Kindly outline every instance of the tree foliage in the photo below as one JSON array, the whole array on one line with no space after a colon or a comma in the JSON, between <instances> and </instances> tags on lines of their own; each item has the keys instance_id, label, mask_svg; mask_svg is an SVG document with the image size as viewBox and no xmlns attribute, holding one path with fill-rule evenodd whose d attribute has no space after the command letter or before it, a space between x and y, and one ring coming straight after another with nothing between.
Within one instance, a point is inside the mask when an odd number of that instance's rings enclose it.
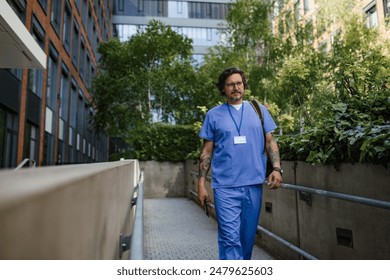
<instances>
[{"instance_id":1,"label":"tree foliage","mask_svg":"<svg viewBox=\"0 0 390 280\"><path fill-rule=\"evenodd\" d=\"M155 159L167 158L171 152L161 157L163 146L150 141L155 138L162 144L172 140L165 126L149 126L152 112L157 112L163 122L173 121L178 124L194 124L192 133L182 132L184 139L189 135L197 135L207 110L224 101L215 86L219 73L226 67L237 66L246 71L249 88L246 92L246 98L255 97L267 105L283 134L279 139L282 158L288 160L302 160L317 164L331 163L337 165L341 162L368 162L386 165L390 162L390 125L389 42L380 37L375 29L367 28L360 15L349 13L353 0L317 0L316 23L299 19L292 9L280 9L277 17L272 16L274 9L272 1L240 0L230 4L227 20L228 42L212 48L201 65L195 67L191 58L191 41L173 32L171 28L153 20L145 30L141 30L126 43L112 40L98 48L102 55L99 75L94 81L95 99L97 106L96 122L109 131L128 139L137 150L148 158ZM192 142L187 139L179 144L191 143L191 148L180 147L196 158L201 144L198 138ZM323 32L328 32L332 37L324 44ZM152 155L144 150L148 147L161 155ZM270 19L274 20L274 27L270 23Z\"/></svg>"},{"instance_id":2,"label":"tree foliage","mask_svg":"<svg viewBox=\"0 0 390 280\"><path fill-rule=\"evenodd\" d=\"M109 134L122 137L127 135L135 128L152 123L153 113L159 121L168 122L174 119L177 123L191 123L196 117L188 108L193 100L194 84L190 82L196 80L195 70L192 66L192 41L173 31L171 27L167 26L153 19L145 29L139 29L135 35L126 42L120 42L116 39L112 39L108 42L100 45L98 50L101 55L98 74L93 81L94 102L97 107L95 122L98 126L106 130Z\"/></svg>"},{"instance_id":3,"label":"tree foliage","mask_svg":"<svg viewBox=\"0 0 390 280\"><path fill-rule=\"evenodd\" d=\"M378 36L377 30L367 28L359 14L344 13L351 10L351 0L337 1L331 5L326 1L320 1L316 33L312 22L299 20L291 9L280 10L275 27L278 31L276 35L271 35L269 27L262 25L262 19L256 19L251 15L264 13L272 11L265 1L241 0L232 5L228 18L228 24L232 37L231 44L225 48L220 47L202 69L223 69L229 63L243 68L247 71L250 90L249 94L267 103L283 132L297 135L280 137L281 153L284 159L295 160L302 160L317 164L331 163L337 165L341 162L369 162L387 165L390 161L390 133L389 48L389 42ZM320 35L327 30L333 35L330 48L319 43L324 39ZM234 53L234 60L228 57ZM336 34L336 23L339 27Z\"/></svg>"}]
</instances>

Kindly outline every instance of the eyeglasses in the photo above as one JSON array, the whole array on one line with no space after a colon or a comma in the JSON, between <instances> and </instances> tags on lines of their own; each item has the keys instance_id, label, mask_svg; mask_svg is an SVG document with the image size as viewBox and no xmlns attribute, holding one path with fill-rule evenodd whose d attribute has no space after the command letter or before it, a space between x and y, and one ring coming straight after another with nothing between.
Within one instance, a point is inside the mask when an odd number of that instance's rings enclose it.
<instances>
[{"instance_id":1,"label":"eyeglasses","mask_svg":"<svg viewBox=\"0 0 390 280\"><path fill-rule=\"evenodd\" d=\"M234 82L232 83L228 83L224 85L226 86L230 89L234 89L236 85L238 89L239 88L242 88L243 84L243 83L244 82L240 81L235 83Z\"/></svg>"}]
</instances>

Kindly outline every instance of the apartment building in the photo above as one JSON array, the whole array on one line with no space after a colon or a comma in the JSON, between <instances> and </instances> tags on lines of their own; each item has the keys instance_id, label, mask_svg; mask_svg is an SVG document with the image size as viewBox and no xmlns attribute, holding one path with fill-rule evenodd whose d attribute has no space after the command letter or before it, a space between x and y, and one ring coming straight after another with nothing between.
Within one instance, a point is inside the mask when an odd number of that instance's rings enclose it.
<instances>
[{"instance_id":1,"label":"apartment building","mask_svg":"<svg viewBox=\"0 0 390 280\"><path fill-rule=\"evenodd\" d=\"M386 37L389 35L390 13L390 0L361 0L358 7L364 12L366 20L367 27L378 27L382 33L386 33Z\"/></svg>"},{"instance_id":2,"label":"apartment building","mask_svg":"<svg viewBox=\"0 0 390 280\"><path fill-rule=\"evenodd\" d=\"M115 0L113 4L113 35L117 37L122 41L127 40L136 33L137 28L146 26L151 19L156 19L172 27L178 33L184 35L193 40L194 58L199 61L202 61L203 55L206 54L209 48L223 42L226 38L225 30L226 26L226 17L228 10L228 4L233 0L199 0L195 1L179 0Z\"/></svg>"},{"instance_id":3,"label":"apartment building","mask_svg":"<svg viewBox=\"0 0 390 280\"><path fill-rule=\"evenodd\" d=\"M112 35L112 0L0 0L9 6L46 56L45 67L22 67L17 64L0 68L0 168L14 168L26 158L38 165L47 165L106 161L108 156L108 141L103 132L95 131L91 120L94 113L92 102L93 93L89 89L97 68L98 58L97 48L100 42L108 40Z\"/></svg>"},{"instance_id":4,"label":"apartment building","mask_svg":"<svg viewBox=\"0 0 390 280\"><path fill-rule=\"evenodd\" d=\"M367 26L371 28L378 28L381 35L385 38L389 38L390 34L390 0L360 0L350 1L350 4L347 10L340 10L342 6L340 5L341 1L325 1L307 0L276 0L275 5L273 21L274 25L274 32L278 32L275 26L278 22L278 18L282 11L291 11L296 19L303 24L312 24L315 33L321 35L313 41L314 45L320 48L330 49L334 37L339 30L340 26L340 22L337 22L336 13L349 12L361 13L364 17ZM324 8L319 5L318 2L327 3L325 5L328 10L326 18L319 18L320 10ZM331 9L334 9L335 14L332 15Z\"/></svg>"}]
</instances>

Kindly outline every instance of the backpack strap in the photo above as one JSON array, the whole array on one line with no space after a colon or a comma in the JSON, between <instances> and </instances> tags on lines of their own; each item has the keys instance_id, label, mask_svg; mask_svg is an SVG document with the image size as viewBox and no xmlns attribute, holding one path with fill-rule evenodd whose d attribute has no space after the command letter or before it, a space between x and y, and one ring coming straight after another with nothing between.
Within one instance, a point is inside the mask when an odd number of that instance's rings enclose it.
<instances>
[{"instance_id":1,"label":"backpack strap","mask_svg":"<svg viewBox=\"0 0 390 280\"><path fill-rule=\"evenodd\" d=\"M262 115L262 114L258 101L254 99L255 100L251 100L249 101L254 109L257 113L259 117L262 124L263 126L264 121Z\"/></svg>"},{"instance_id":2,"label":"backpack strap","mask_svg":"<svg viewBox=\"0 0 390 280\"><path fill-rule=\"evenodd\" d=\"M249 101L252 106L259 117L259 118L261 122L264 138L264 151L266 154L266 135L264 125L264 120L262 116L262 112L259 105L258 101L254 99Z\"/></svg>"}]
</instances>

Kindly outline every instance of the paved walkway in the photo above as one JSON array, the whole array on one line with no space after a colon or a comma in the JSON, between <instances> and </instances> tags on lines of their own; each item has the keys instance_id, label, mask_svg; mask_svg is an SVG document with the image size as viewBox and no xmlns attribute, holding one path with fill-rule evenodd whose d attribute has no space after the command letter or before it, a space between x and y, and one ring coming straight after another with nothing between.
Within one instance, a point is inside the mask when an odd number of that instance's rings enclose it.
<instances>
[{"instance_id":1,"label":"paved walkway","mask_svg":"<svg viewBox=\"0 0 390 280\"><path fill-rule=\"evenodd\" d=\"M144 199L144 216L145 260L214 260L218 259L217 233L217 222L211 217L207 217L202 209L194 202L186 198L167 198L163 199ZM269 260L274 258L256 245L253 252L252 260Z\"/></svg>"}]
</instances>

